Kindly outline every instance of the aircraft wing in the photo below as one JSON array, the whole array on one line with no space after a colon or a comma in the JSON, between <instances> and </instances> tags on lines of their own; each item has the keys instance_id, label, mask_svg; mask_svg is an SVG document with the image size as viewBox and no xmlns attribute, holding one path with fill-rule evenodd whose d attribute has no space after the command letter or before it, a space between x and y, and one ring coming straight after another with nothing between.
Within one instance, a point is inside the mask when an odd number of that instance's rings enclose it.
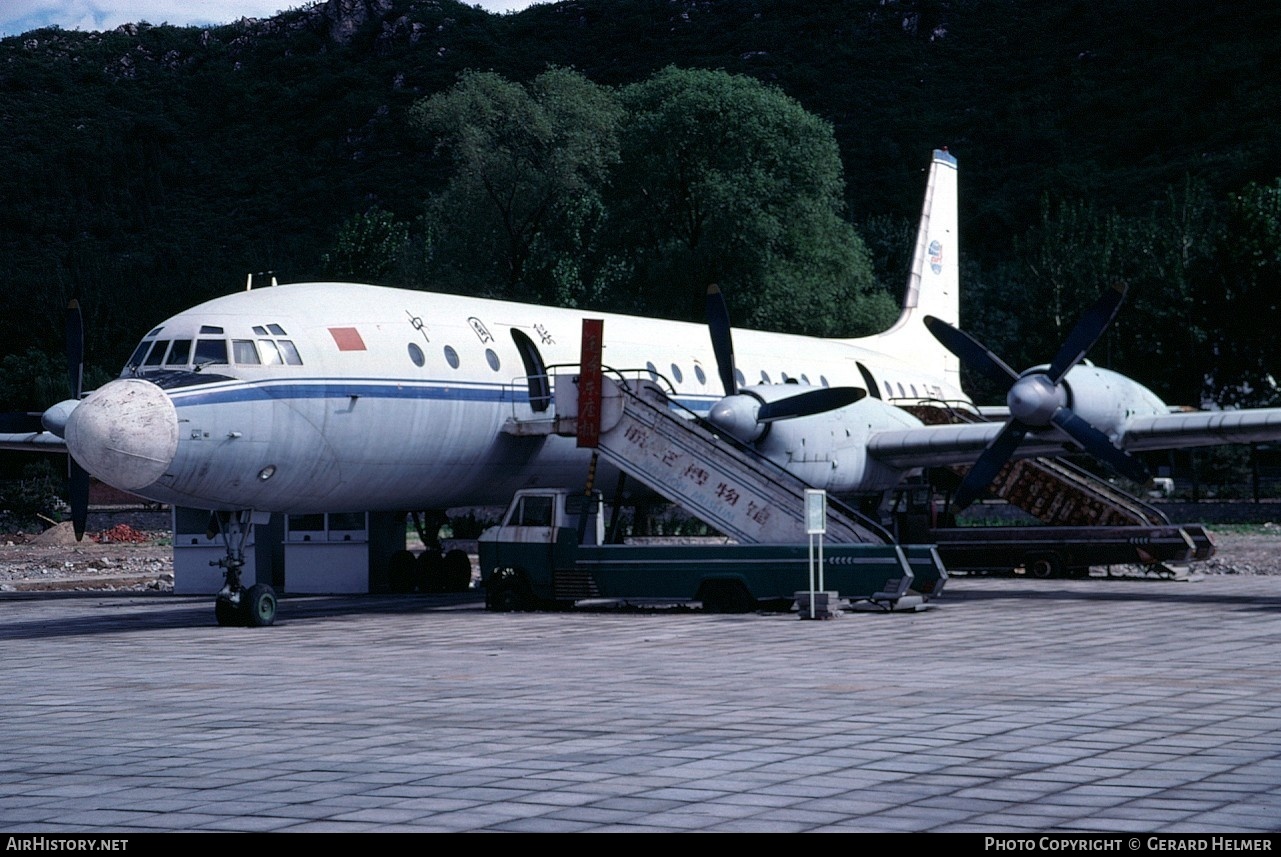
<instances>
[{"instance_id":1,"label":"aircraft wing","mask_svg":"<svg viewBox=\"0 0 1281 857\"><path fill-rule=\"evenodd\" d=\"M65 440L49 432L41 431L35 432L0 433L0 450L12 450L32 452L66 452Z\"/></svg>"},{"instance_id":2,"label":"aircraft wing","mask_svg":"<svg viewBox=\"0 0 1281 857\"><path fill-rule=\"evenodd\" d=\"M1130 452L1281 440L1281 408L1247 410L1179 412L1136 418L1129 421L1117 446ZM868 440L867 454L875 460L899 469L922 467L972 464L1004 427L1001 422L932 426L876 432ZM1012 457L1023 458L1060 455L1079 451L1077 444L1055 428L1028 432Z\"/></svg>"}]
</instances>

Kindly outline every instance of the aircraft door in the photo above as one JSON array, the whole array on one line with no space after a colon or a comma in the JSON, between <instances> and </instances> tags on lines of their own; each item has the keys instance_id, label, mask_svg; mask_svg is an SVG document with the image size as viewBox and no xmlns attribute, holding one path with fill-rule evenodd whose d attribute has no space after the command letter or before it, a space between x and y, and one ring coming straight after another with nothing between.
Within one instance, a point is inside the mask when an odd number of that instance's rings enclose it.
<instances>
[{"instance_id":1,"label":"aircraft door","mask_svg":"<svg viewBox=\"0 0 1281 857\"><path fill-rule=\"evenodd\" d=\"M546 366L536 345L526 334L517 329L511 329L512 336L522 360L527 377L530 404L533 411L539 413L547 411L551 402L551 390Z\"/></svg>"}]
</instances>

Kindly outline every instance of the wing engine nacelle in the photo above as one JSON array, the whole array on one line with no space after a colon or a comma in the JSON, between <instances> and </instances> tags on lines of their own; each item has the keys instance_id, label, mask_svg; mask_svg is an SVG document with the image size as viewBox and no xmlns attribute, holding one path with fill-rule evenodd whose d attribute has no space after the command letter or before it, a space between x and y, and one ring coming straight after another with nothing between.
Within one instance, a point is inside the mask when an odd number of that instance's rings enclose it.
<instances>
[{"instance_id":1,"label":"wing engine nacelle","mask_svg":"<svg viewBox=\"0 0 1281 857\"><path fill-rule=\"evenodd\" d=\"M1069 371L1061 383L1069 406L1077 415L1100 430L1115 444L1123 435L1127 424L1133 418L1162 415L1169 412L1169 408L1154 392L1130 378L1113 371L1080 363Z\"/></svg>"},{"instance_id":2,"label":"wing engine nacelle","mask_svg":"<svg viewBox=\"0 0 1281 857\"><path fill-rule=\"evenodd\" d=\"M825 395L829 390L802 385L785 384L746 387L716 403L709 411L709 422L742 442L751 444L761 454L792 472L813 486L839 495L884 490L897 485L905 471L888 467L870 459L866 452L868 438L873 432L922 426L921 422L901 409L872 398L862 398L852 403L801 416L790 416L788 400L796 397ZM789 413L787 419L772 414Z\"/></svg>"}]
</instances>

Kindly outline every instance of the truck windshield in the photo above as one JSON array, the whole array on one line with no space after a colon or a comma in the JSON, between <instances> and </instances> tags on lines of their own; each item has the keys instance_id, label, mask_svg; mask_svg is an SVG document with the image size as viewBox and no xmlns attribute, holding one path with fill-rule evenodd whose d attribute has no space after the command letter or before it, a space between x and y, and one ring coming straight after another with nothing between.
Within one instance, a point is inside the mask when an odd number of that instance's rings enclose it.
<instances>
[{"instance_id":1,"label":"truck windshield","mask_svg":"<svg viewBox=\"0 0 1281 857\"><path fill-rule=\"evenodd\" d=\"M548 527L552 526L553 508L553 496L525 496L512 514L511 518L508 522L508 526Z\"/></svg>"}]
</instances>

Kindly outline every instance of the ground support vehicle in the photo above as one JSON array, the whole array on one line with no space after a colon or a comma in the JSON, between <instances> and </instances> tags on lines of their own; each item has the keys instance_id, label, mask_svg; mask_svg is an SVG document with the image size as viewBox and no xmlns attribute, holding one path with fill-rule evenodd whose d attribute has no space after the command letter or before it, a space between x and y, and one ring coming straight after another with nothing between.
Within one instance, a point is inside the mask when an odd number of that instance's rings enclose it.
<instances>
[{"instance_id":1,"label":"ground support vehicle","mask_svg":"<svg viewBox=\"0 0 1281 857\"><path fill-rule=\"evenodd\" d=\"M1209 558L1214 550L1209 534L1199 525L1168 525L1164 526L1053 526L988 526L929 529L929 538L936 543L939 555L950 571L1008 572L1019 569L1037 578L1086 577L1091 567L1122 565L1145 565L1163 576L1178 576L1183 563Z\"/></svg>"},{"instance_id":2,"label":"ground support vehicle","mask_svg":"<svg viewBox=\"0 0 1281 857\"><path fill-rule=\"evenodd\" d=\"M706 611L747 612L759 609L791 607L797 592L810 589L810 546L806 544L605 544L601 498L552 489L526 489L516 494L500 525L481 534L478 549L487 606L493 610L520 610L569 606L599 599L627 602L698 602ZM866 601L888 609L916 608L941 593L948 575L933 546L872 543L825 544L822 551L824 588L852 602Z\"/></svg>"}]
</instances>

